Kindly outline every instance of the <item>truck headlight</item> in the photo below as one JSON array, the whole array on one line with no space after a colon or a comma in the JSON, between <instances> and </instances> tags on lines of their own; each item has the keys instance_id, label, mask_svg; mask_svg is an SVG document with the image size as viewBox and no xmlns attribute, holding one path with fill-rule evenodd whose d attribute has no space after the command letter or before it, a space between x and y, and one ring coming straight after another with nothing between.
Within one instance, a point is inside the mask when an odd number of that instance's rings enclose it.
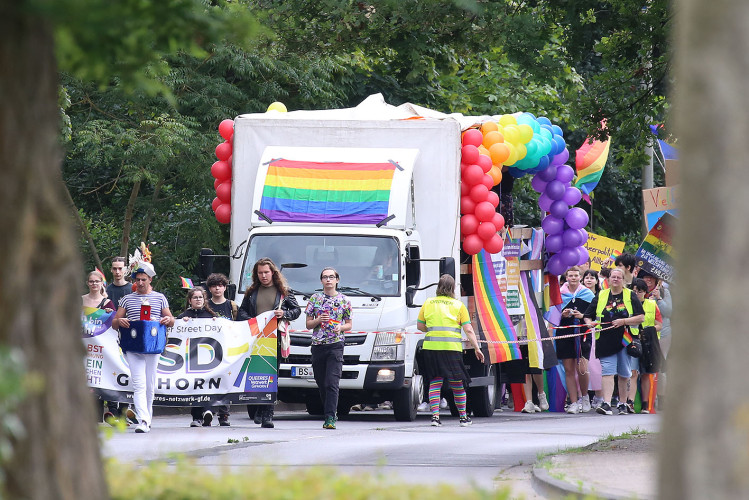
<instances>
[{"instance_id":1,"label":"truck headlight","mask_svg":"<svg viewBox=\"0 0 749 500\"><path fill-rule=\"evenodd\" d=\"M403 332L383 332L377 333L375 340L375 344L372 355L372 361L396 361L405 359L405 349Z\"/></svg>"}]
</instances>

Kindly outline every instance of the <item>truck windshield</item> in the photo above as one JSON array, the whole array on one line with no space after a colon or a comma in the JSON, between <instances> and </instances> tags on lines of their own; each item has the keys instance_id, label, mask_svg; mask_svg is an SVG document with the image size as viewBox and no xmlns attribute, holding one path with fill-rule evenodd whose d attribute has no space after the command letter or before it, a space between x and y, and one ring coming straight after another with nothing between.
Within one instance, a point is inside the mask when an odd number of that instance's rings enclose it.
<instances>
[{"instance_id":1,"label":"truck windshield","mask_svg":"<svg viewBox=\"0 0 749 500\"><path fill-rule=\"evenodd\" d=\"M340 275L339 287L347 287L358 288L361 292L378 296L400 296L401 279L400 256L397 239L389 237L287 234L283 235L255 235L249 241L241 277L240 292L244 293L252 284L252 273L254 264L259 258L268 257L281 269L290 287L297 292L310 295L316 291L321 290L320 273L324 267L334 267Z\"/></svg>"}]
</instances>

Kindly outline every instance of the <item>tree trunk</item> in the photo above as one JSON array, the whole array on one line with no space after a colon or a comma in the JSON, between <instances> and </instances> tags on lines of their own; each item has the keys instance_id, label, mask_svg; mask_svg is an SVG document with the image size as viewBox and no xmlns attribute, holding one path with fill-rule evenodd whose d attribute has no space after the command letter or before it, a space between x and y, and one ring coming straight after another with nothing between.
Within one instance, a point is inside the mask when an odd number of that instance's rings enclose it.
<instances>
[{"instance_id":1,"label":"tree trunk","mask_svg":"<svg viewBox=\"0 0 749 500\"><path fill-rule=\"evenodd\" d=\"M749 340L743 303L749 277L747 262L749 235L748 213L749 159L749 93L746 88L749 77L749 32L749 3L741 1L704 3L698 0L684 0L676 3L677 26L676 35L676 130L680 146L680 226L676 246L679 252L678 280L674 288L674 339L669 357L669 380L667 404L661 432L663 446L660 461L660 499L728 499L749 498L749 386L746 375Z\"/></svg>"},{"instance_id":2,"label":"tree trunk","mask_svg":"<svg viewBox=\"0 0 749 500\"><path fill-rule=\"evenodd\" d=\"M148 208L140 241L145 242L148 240L148 235L150 228L150 224L153 212L155 209L161 189L165 181L163 177L160 177L154 188L154 191L152 197L151 204Z\"/></svg>"},{"instance_id":3,"label":"tree trunk","mask_svg":"<svg viewBox=\"0 0 749 500\"><path fill-rule=\"evenodd\" d=\"M128 255L128 249L133 217L134 215L135 203L138 197L141 181L139 178L133 185L129 199L126 208L123 224L123 231L121 245L120 255L127 257Z\"/></svg>"},{"instance_id":4,"label":"tree trunk","mask_svg":"<svg viewBox=\"0 0 749 500\"><path fill-rule=\"evenodd\" d=\"M86 240L97 267L103 272L104 268L97 250L92 236L86 225L85 221L82 219L68 188L63 184L64 193L81 232Z\"/></svg>"},{"instance_id":5,"label":"tree trunk","mask_svg":"<svg viewBox=\"0 0 749 500\"><path fill-rule=\"evenodd\" d=\"M81 300L77 291L82 288L84 278L62 189L58 127L60 119L57 101L58 83L51 26L29 14L33 9L29 0L17 0L0 4L0 131L0 243L0 344L20 350L24 354L27 371L43 383L39 390L30 390L21 404L19 416L25 430L24 435L9 435L13 448L13 456L1 466L5 475L4 498L25 499L98 499L107 497L94 417L93 397L87 387L83 367L83 349L81 339Z\"/></svg>"}]
</instances>

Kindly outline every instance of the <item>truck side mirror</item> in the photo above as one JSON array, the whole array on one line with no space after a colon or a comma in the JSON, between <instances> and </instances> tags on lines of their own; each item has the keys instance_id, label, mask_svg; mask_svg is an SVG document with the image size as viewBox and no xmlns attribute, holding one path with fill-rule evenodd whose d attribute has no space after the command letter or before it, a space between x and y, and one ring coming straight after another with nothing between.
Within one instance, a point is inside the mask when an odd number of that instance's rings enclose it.
<instances>
[{"instance_id":1,"label":"truck side mirror","mask_svg":"<svg viewBox=\"0 0 749 500\"><path fill-rule=\"evenodd\" d=\"M214 259L215 259L213 250L209 248L202 248L200 252L198 264L197 274L201 281L205 281L208 276L213 273L213 269Z\"/></svg>"},{"instance_id":2,"label":"truck side mirror","mask_svg":"<svg viewBox=\"0 0 749 500\"><path fill-rule=\"evenodd\" d=\"M456 273L455 259L451 257L442 257L439 262L439 275L448 274L455 279Z\"/></svg>"},{"instance_id":3,"label":"truck side mirror","mask_svg":"<svg viewBox=\"0 0 749 500\"><path fill-rule=\"evenodd\" d=\"M405 295L407 308L421 307L421 305L414 304L414 297L417 290L417 286L407 286Z\"/></svg>"},{"instance_id":4,"label":"truck side mirror","mask_svg":"<svg viewBox=\"0 0 749 500\"><path fill-rule=\"evenodd\" d=\"M226 293L226 295L228 300L234 300L236 296L237 289L237 285L234 283L232 283L227 286Z\"/></svg>"}]
</instances>

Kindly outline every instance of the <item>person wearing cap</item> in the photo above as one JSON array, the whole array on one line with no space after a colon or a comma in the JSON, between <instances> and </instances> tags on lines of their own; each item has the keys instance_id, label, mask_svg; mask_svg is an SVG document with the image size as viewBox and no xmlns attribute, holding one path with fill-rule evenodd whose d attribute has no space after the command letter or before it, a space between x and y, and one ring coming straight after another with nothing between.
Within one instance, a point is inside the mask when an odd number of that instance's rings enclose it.
<instances>
[{"instance_id":1,"label":"person wearing cap","mask_svg":"<svg viewBox=\"0 0 749 500\"><path fill-rule=\"evenodd\" d=\"M111 327L117 331L120 327L128 328L131 321L136 321L141 319L142 306L150 306L150 319L168 327L173 327L175 321L166 298L163 294L154 291L151 284L156 273L153 265L147 262L141 262L135 270L131 273L136 287L135 292L124 296L120 300L118 309ZM133 390L133 397L138 424L135 429L136 433L149 433L152 420L152 409L156 380L156 371L160 354L146 354L130 352L124 352L131 372L131 379Z\"/></svg>"}]
</instances>

